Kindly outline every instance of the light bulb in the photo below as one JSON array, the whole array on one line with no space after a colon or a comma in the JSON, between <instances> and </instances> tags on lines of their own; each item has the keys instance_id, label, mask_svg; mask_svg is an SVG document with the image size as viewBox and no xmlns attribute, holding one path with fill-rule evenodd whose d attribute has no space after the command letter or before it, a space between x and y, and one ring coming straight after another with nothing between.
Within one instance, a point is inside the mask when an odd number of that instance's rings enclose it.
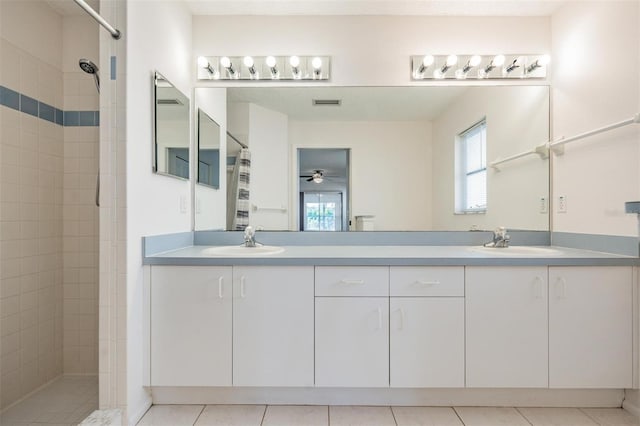
<instances>
[{"instance_id":1,"label":"light bulb","mask_svg":"<svg viewBox=\"0 0 640 426\"><path fill-rule=\"evenodd\" d=\"M444 77L444 73L439 69L435 69L433 73L434 78L439 79L443 79Z\"/></svg>"},{"instance_id":2,"label":"light bulb","mask_svg":"<svg viewBox=\"0 0 640 426\"><path fill-rule=\"evenodd\" d=\"M449 68L450 67L456 64L458 60L458 57L455 55L449 55L448 57L447 55L446 64Z\"/></svg>"},{"instance_id":3,"label":"light bulb","mask_svg":"<svg viewBox=\"0 0 640 426\"><path fill-rule=\"evenodd\" d=\"M433 64L434 60L434 57L431 55L427 55L423 57L423 63L424 67L428 67Z\"/></svg>"},{"instance_id":4,"label":"light bulb","mask_svg":"<svg viewBox=\"0 0 640 426\"><path fill-rule=\"evenodd\" d=\"M228 68L231 66L231 62L230 58L229 58L225 56L220 59L220 63L224 68Z\"/></svg>"},{"instance_id":5,"label":"light bulb","mask_svg":"<svg viewBox=\"0 0 640 426\"><path fill-rule=\"evenodd\" d=\"M243 62L246 67L249 68L253 67L254 63L254 61L252 57L250 56L246 56L243 58Z\"/></svg>"},{"instance_id":6,"label":"light bulb","mask_svg":"<svg viewBox=\"0 0 640 426\"><path fill-rule=\"evenodd\" d=\"M206 68L205 69L209 67L209 62L206 57L202 56L197 57L197 61L198 67L202 68Z\"/></svg>"},{"instance_id":7,"label":"light bulb","mask_svg":"<svg viewBox=\"0 0 640 426\"><path fill-rule=\"evenodd\" d=\"M500 55L495 56L492 62L493 65L497 67L499 67L503 65L505 61L505 56L500 54Z\"/></svg>"},{"instance_id":8,"label":"light bulb","mask_svg":"<svg viewBox=\"0 0 640 426\"><path fill-rule=\"evenodd\" d=\"M268 56L265 61L266 65L271 68L275 67L275 66L277 62L275 57L273 56Z\"/></svg>"},{"instance_id":9,"label":"light bulb","mask_svg":"<svg viewBox=\"0 0 640 426\"><path fill-rule=\"evenodd\" d=\"M322 59L319 57L314 57L312 61L312 67L317 70L318 69L320 69L322 65Z\"/></svg>"},{"instance_id":10,"label":"light bulb","mask_svg":"<svg viewBox=\"0 0 640 426\"><path fill-rule=\"evenodd\" d=\"M545 66L549 64L550 60L550 56L548 55L544 55L537 60L537 61L540 66Z\"/></svg>"},{"instance_id":11,"label":"light bulb","mask_svg":"<svg viewBox=\"0 0 640 426\"><path fill-rule=\"evenodd\" d=\"M298 56L291 56L289 60L290 65L295 68L296 68L299 66L300 62L300 60Z\"/></svg>"},{"instance_id":12,"label":"light bulb","mask_svg":"<svg viewBox=\"0 0 640 426\"><path fill-rule=\"evenodd\" d=\"M469 64L471 67L475 67L479 65L481 61L481 57L478 55L474 55L470 58L469 63Z\"/></svg>"}]
</instances>

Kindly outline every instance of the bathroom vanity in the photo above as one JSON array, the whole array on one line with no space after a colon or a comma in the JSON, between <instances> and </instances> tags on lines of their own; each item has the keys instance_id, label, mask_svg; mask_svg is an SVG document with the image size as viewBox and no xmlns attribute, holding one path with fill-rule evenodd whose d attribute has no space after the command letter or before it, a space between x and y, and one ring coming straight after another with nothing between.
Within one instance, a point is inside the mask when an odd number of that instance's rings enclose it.
<instances>
[{"instance_id":1,"label":"bathroom vanity","mask_svg":"<svg viewBox=\"0 0 640 426\"><path fill-rule=\"evenodd\" d=\"M637 387L637 327L634 323L638 258L556 247L516 247L497 249L463 246L291 246L276 254L213 255L210 246L190 246L145 257L149 270L150 387L166 401L326 403L328 396L321 389L344 389L350 392L348 401L411 401L407 389L511 389L618 390ZM605 392L600 396L588 396L605 404L612 395ZM586 403L579 396L573 403Z\"/></svg>"}]
</instances>

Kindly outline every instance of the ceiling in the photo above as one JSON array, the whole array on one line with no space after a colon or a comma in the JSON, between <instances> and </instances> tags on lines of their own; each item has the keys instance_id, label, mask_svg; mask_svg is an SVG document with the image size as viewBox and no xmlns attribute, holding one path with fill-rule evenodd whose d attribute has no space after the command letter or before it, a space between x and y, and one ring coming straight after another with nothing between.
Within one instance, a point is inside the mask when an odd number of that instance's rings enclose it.
<instances>
[{"instance_id":1,"label":"ceiling","mask_svg":"<svg viewBox=\"0 0 640 426\"><path fill-rule=\"evenodd\" d=\"M288 115L289 119L305 121L418 121L431 120L437 117L443 109L466 91L468 87L440 87L297 87L275 88L268 87L232 88L227 89L228 102L250 102ZM341 99L341 106L312 106L312 99Z\"/></svg>"},{"instance_id":2,"label":"ceiling","mask_svg":"<svg viewBox=\"0 0 640 426\"><path fill-rule=\"evenodd\" d=\"M417 15L440 16L549 16L567 1L561 0L546 0L542 1L524 0L184 0L190 8L194 15Z\"/></svg>"},{"instance_id":3,"label":"ceiling","mask_svg":"<svg viewBox=\"0 0 640 426\"><path fill-rule=\"evenodd\" d=\"M412 15L435 16L549 16L566 2L566 0L543 0L539 1L529 0L172 0L185 2L194 15ZM65 16L78 15L85 13L73 0L44 0L58 13ZM85 0L94 10L99 11L99 0ZM140 2L147 2L152 5L153 0L129 0Z\"/></svg>"},{"instance_id":4,"label":"ceiling","mask_svg":"<svg viewBox=\"0 0 640 426\"><path fill-rule=\"evenodd\" d=\"M301 179L305 179L313 174L315 170L322 170L324 175L325 179L329 179L334 182L345 181L348 176L348 155L346 149L299 149L298 165Z\"/></svg>"}]
</instances>

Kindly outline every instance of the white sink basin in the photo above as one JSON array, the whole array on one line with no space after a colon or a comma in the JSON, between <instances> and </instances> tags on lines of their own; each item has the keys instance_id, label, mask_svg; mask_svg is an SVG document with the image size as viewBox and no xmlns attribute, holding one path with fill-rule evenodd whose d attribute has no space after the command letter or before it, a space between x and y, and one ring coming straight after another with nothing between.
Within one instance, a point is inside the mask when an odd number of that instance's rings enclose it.
<instances>
[{"instance_id":1,"label":"white sink basin","mask_svg":"<svg viewBox=\"0 0 640 426\"><path fill-rule=\"evenodd\" d=\"M479 247L472 247L471 250L475 252L491 255L502 256L510 256L525 257L529 256L533 257L540 256L554 256L562 253L559 250L548 247L524 246L512 246L504 248L498 248L481 246Z\"/></svg>"},{"instance_id":2,"label":"white sink basin","mask_svg":"<svg viewBox=\"0 0 640 426\"><path fill-rule=\"evenodd\" d=\"M211 256L251 256L258 255L260 256L276 254L284 252L284 248L275 246L261 245L257 245L256 247L247 247L243 245L239 245L235 246L223 246L207 248L203 252L203 254Z\"/></svg>"}]
</instances>

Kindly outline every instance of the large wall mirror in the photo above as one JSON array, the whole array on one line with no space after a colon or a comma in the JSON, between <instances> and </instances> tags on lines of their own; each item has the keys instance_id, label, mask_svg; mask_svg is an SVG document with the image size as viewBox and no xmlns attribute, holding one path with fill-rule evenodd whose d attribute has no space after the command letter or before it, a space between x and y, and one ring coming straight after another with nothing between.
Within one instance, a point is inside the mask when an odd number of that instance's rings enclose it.
<instances>
[{"instance_id":1,"label":"large wall mirror","mask_svg":"<svg viewBox=\"0 0 640 426\"><path fill-rule=\"evenodd\" d=\"M499 226L522 230L549 230L549 161L545 153L527 155L502 164L496 169L491 163L533 149L549 140L549 86L355 87L247 87L227 89L227 131L247 145L251 157L249 203L249 223L267 230L328 230L345 231L368 230L391 231L489 230Z\"/></svg>"},{"instance_id":2,"label":"large wall mirror","mask_svg":"<svg viewBox=\"0 0 640 426\"><path fill-rule=\"evenodd\" d=\"M189 117L190 106L189 99L161 74L155 71L154 78L154 130L153 171L158 173L189 180L190 138Z\"/></svg>"}]
</instances>

